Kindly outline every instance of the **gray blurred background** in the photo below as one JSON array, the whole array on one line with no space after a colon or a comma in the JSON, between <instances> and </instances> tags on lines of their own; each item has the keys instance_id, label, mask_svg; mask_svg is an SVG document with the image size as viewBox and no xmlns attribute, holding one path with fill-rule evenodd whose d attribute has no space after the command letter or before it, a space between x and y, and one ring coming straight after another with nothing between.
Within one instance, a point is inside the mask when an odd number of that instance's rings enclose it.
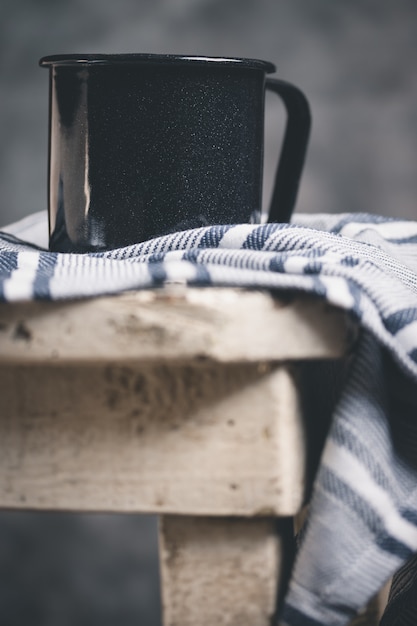
<instances>
[{"instance_id":1,"label":"gray blurred background","mask_svg":"<svg viewBox=\"0 0 417 626\"><path fill-rule=\"evenodd\" d=\"M36 65L42 55L79 52L142 52L245 56L274 61L279 77L290 80L302 88L310 99L313 115L313 131L297 209L304 212L325 212L362 211L413 218L417 218L417 3L413 0L116 0L0 0L0 225L46 207L48 71ZM275 111L271 101L267 118L266 198L275 162L278 121L283 111Z\"/></svg>"},{"instance_id":2,"label":"gray blurred background","mask_svg":"<svg viewBox=\"0 0 417 626\"><path fill-rule=\"evenodd\" d=\"M0 0L0 226L46 208L48 72L37 67L38 58L51 53L140 52L243 56L274 61L278 75L299 85L309 97L313 115L313 131L297 207L298 212L368 212L417 220L417 4L415 0L116 0ZM0 626L137 625L157 626L160 622L155 518L134 516L41 514L4 512L0 516ZM268 102L265 181L266 199L271 183L283 113L276 103Z\"/></svg>"}]
</instances>

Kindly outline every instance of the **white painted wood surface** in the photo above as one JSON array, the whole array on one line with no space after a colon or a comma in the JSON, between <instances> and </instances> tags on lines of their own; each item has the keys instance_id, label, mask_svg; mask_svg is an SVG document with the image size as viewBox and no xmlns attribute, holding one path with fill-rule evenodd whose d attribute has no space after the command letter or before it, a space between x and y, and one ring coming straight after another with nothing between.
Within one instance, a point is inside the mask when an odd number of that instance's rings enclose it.
<instances>
[{"instance_id":1,"label":"white painted wood surface","mask_svg":"<svg viewBox=\"0 0 417 626\"><path fill-rule=\"evenodd\" d=\"M0 306L0 502L1 506L82 510L108 510L228 515L293 515L301 506L305 491L305 438L293 369L276 364L283 360L305 358L329 358L344 353L352 333L344 314L310 298L279 302L268 293L229 289L188 289L178 286L169 289L125 294L115 297L65 303L24 303Z\"/></svg>"},{"instance_id":2,"label":"white painted wood surface","mask_svg":"<svg viewBox=\"0 0 417 626\"><path fill-rule=\"evenodd\" d=\"M282 562L285 552L284 542L288 539L275 520L269 518L257 519L227 518L204 518L173 516L164 516L161 521L160 537L163 615L165 626L269 626L276 609L276 602Z\"/></svg>"},{"instance_id":3,"label":"white painted wood surface","mask_svg":"<svg viewBox=\"0 0 417 626\"><path fill-rule=\"evenodd\" d=\"M320 300L302 296L285 301L274 298L267 292L232 289L188 289L176 284L166 289L125 293L118 296L68 302L43 302L0 304L0 361L7 363L20 362L52 363L154 360L189 360L195 358L207 358L221 362L236 362L333 357L341 356L352 341L352 328L344 312L330 307Z\"/></svg>"},{"instance_id":4,"label":"white painted wood surface","mask_svg":"<svg viewBox=\"0 0 417 626\"><path fill-rule=\"evenodd\" d=\"M292 516L302 509L306 488L306 437L297 383L299 360L343 357L353 340L355 331L343 313L307 296L281 301L264 292L229 289L190 289L177 285L169 288L75 302L51 303L46 302L0 305L0 506L8 508L156 512L162 516L161 549L165 626L235 625L270 626L283 562L283 535L278 533L272 516Z\"/></svg>"},{"instance_id":5,"label":"white painted wood surface","mask_svg":"<svg viewBox=\"0 0 417 626\"><path fill-rule=\"evenodd\" d=\"M228 515L291 515L299 509L304 495L305 475L303 427L294 380L287 368L262 364L203 364L168 367L163 364L137 367L55 367L51 364L43 367L0 365L0 505L7 507L25 507L47 509L130 511Z\"/></svg>"}]
</instances>

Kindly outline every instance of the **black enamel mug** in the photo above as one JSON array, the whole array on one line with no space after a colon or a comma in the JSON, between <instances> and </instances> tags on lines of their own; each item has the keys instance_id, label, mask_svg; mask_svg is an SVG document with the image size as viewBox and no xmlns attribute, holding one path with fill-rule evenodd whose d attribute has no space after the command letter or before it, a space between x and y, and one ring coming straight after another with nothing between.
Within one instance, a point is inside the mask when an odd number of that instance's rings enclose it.
<instances>
[{"instance_id":1,"label":"black enamel mug","mask_svg":"<svg viewBox=\"0 0 417 626\"><path fill-rule=\"evenodd\" d=\"M276 69L270 62L251 59L139 54L115 54L111 55L64 55L44 57L39 64L50 68L50 97L49 198L50 249L54 251L79 252L111 249L143 241L167 233L205 225L259 222L261 217L265 87L278 94L286 108L287 120L269 212L269 221L288 221L294 206L310 131L310 114L307 100L298 88L284 81L265 77Z\"/></svg>"}]
</instances>

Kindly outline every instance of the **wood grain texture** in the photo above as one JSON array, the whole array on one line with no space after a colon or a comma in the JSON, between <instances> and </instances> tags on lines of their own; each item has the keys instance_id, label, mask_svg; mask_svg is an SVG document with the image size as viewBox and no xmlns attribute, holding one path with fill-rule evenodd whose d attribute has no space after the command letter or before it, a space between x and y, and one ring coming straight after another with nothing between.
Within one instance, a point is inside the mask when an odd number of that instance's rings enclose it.
<instances>
[{"instance_id":1,"label":"wood grain texture","mask_svg":"<svg viewBox=\"0 0 417 626\"><path fill-rule=\"evenodd\" d=\"M163 614L165 626L270 626L276 608L277 594L281 576L282 561L285 551L283 544L289 538L280 534L278 523L274 519L204 518L173 516L162 516L161 521L160 538Z\"/></svg>"},{"instance_id":2,"label":"wood grain texture","mask_svg":"<svg viewBox=\"0 0 417 626\"><path fill-rule=\"evenodd\" d=\"M355 331L344 314L309 296L279 301L266 292L231 289L189 289L177 285L169 288L73 302L10 304L0 306L0 507L7 508L158 513L162 516L161 553L165 626L239 625L269 626L275 610L286 544L292 537L278 533L276 517L292 517L302 508L310 479L306 472L307 438L298 382L300 365L297 361L343 357L353 340Z\"/></svg>"},{"instance_id":3,"label":"wood grain texture","mask_svg":"<svg viewBox=\"0 0 417 626\"><path fill-rule=\"evenodd\" d=\"M201 364L176 366L161 363L135 366L55 367L51 364L37 367L29 365L0 366L0 504L4 507L83 510L165 512L223 515L291 515L300 508L305 492L305 443L303 423L293 374L287 367L268 364Z\"/></svg>"},{"instance_id":4,"label":"wood grain texture","mask_svg":"<svg viewBox=\"0 0 417 626\"><path fill-rule=\"evenodd\" d=\"M274 298L267 292L232 289L191 289L176 285L165 289L125 293L117 296L67 302L33 302L0 305L0 362L52 363L87 362L153 360L167 359L172 360L209 359L221 362L249 362L268 360L328 358L341 356L351 342L353 329L342 311L330 307L320 300L302 296L286 301Z\"/></svg>"}]
</instances>

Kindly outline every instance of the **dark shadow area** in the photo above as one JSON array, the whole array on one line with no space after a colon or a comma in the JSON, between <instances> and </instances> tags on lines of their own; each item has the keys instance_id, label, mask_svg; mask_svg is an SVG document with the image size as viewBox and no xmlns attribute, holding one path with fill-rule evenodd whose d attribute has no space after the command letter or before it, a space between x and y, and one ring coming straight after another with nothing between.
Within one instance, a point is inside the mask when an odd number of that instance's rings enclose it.
<instances>
[{"instance_id":1,"label":"dark shadow area","mask_svg":"<svg viewBox=\"0 0 417 626\"><path fill-rule=\"evenodd\" d=\"M82 514L17 512L1 512L0 517L0 623L10 626L89 626L96 624L103 626L160 626L159 574L156 517L148 515Z\"/></svg>"},{"instance_id":2,"label":"dark shadow area","mask_svg":"<svg viewBox=\"0 0 417 626\"><path fill-rule=\"evenodd\" d=\"M303 415L309 445L307 449L307 476L311 477L311 482L308 486L308 497L310 496L314 478L316 474L327 435L335 408L339 400L349 372L351 359L348 354L345 358L318 361L304 362L299 369L298 374L302 401Z\"/></svg>"}]
</instances>

